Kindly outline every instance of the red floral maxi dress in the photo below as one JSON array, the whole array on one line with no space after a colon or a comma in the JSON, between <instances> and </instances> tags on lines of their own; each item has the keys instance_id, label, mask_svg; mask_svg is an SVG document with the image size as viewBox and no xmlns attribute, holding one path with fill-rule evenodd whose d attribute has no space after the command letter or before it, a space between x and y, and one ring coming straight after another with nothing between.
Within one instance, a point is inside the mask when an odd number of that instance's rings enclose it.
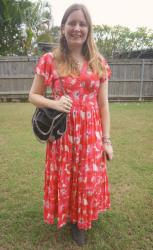
<instances>
[{"instance_id":1,"label":"red floral maxi dress","mask_svg":"<svg viewBox=\"0 0 153 250\"><path fill-rule=\"evenodd\" d=\"M107 75L100 79L95 74L88 70L87 61L83 66L79 77L62 77L63 86L66 92L73 100L73 105L67 120L67 130L63 137L51 143L52 142L47 143L46 152L45 172L44 195L44 219L46 223L53 224L56 217L58 220L58 228L62 227L66 223L69 218L72 223L77 222L78 227L81 229L90 229L92 221L98 219L99 212L103 212L110 207L110 196L108 184L108 179L106 169L106 160L103 153L101 120L97 100L97 96L100 84L104 84L106 77L110 77L110 69L105 60L101 61L106 68ZM59 97L63 94L60 88L59 78L53 63L53 53L45 53L40 59L36 67L36 73L44 77L44 84L52 88L55 88L58 93Z\"/></svg>"}]
</instances>

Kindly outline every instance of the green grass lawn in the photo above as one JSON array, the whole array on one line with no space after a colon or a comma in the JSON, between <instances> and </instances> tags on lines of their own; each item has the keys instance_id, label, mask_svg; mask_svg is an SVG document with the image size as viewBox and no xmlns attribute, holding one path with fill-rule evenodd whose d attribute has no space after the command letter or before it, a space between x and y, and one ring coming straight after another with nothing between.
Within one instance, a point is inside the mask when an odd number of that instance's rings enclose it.
<instances>
[{"instance_id":1,"label":"green grass lawn","mask_svg":"<svg viewBox=\"0 0 153 250\"><path fill-rule=\"evenodd\" d=\"M118 103L114 104L110 104L112 140L114 148L114 160L108 164L108 172L110 184L111 198L111 209L102 215L99 216L99 220L93 223L93 227L88 233L88 244L82 249L87 250L149 250L153 249L153 103L133 103L123 104ZM31 250L74 250L79 248L74 245L69 234L69 227L65 226L61 229L57 231L56 224L52 226L43 223L43 189L44 171L45 145L39 143L34 137L31 126L31 119L34 109L33 105L21 103L0 104L0 250L7 249L11 249L20 250L24 249Z\"/></svg>"}]
</instances>

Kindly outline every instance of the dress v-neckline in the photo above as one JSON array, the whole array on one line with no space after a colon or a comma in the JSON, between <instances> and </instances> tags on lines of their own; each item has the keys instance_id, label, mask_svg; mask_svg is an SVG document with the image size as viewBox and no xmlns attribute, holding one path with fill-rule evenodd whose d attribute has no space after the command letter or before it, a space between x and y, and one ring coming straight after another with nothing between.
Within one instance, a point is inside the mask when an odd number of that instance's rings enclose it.
<instances>
[{"instance_id":1,"label":"dress v-neckline","mask_svg":"<svg viewBox=\"0 0 153 250\"><path fill-rule=\"evenodd\" d=\"M85 60L79 70L80 74L80 75L86 71L87 67L87 61Z\"/></svg>"},{"instance_id":2,"label":"dress v-neckline","mask_svg":"<svg viewBox=\"0 0 153 250\"><path fill-rule=\"evenodd\" d=\"M83 62L81 68L80 66L79 73L80 75L84 73L85 72L86 72L88 65L88 64L87 60L83 60L85 61ZM54 62L54 57L53 53L50 53L51 57L53 60ZM53 67L56 72L57 72L56 68L54 63L53 62Z\"/></svg>"}]
</instances>

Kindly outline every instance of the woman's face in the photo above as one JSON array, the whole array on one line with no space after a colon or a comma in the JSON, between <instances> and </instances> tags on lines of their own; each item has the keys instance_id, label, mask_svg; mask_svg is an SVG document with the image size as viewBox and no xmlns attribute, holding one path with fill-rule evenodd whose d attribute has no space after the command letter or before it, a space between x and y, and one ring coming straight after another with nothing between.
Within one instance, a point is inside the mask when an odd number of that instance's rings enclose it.
<instances>
[{"instance_id":1,"label":"woman's face","mask_svg":"<svg viewBox=\"0 0 153 250\"><path fill-rule=\"evenodd\" d=\"M83 45L87 38L88 32L88 25L86 21L85 17L82 11L81 10L77 10L75 11L74 11L69 15L65 24L62 28L62 33L64 34L69 48L74 47L78 47L82 48Z\"/></svg>"}]
</instances>

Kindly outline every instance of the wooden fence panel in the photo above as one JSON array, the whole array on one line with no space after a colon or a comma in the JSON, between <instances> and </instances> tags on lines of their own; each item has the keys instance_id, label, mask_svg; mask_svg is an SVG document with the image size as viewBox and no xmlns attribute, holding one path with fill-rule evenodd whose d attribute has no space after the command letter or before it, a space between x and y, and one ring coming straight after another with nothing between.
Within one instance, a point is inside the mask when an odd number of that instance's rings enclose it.
<instances>
[{"instance_id":1,"label":"wooden fence panel","mask_svg":"<svg viewBox=\"0 0 153 250\"><path fill-rule=\"evenodd\" d=\"M142 59L126 60L121 60L110 60L109 63L112 71L112 75L109 84L109 100L140 100L149 99L153 100L153 60ZM28 95L32 82L34 74L34 70L38 57L0 57L0 100L7 100L13 98L23 98L27 99Z\"/></svg>"},{"instance_id":2,"label":"wooden fence panel","mask_svg":"<svg viewBox=\"0 0 153 250\"><path fill-rule=\"evenodd\" d=\"M110 81L109 86L109 97L111 98L115 97L118 98L122 97L120 98L132 97L130 98L134 97L133 98L135 97L138 98L139 96L139 90L140 86L139 88L140 83L138 82L128 82L118 81L114 83L115 82Z\"/></svg>"},{"instance_id":3,"label":"wooden fence panel","mask_svg":"<svg viewBox=\"0 0 153 250\"><path fill-rule=\"evenodd\" d=\"M145 84L144 82L142 91L144 99L145 97L149 97L152 98L153 101L153 80L152 82L148 81L150 82L145 81Z\"/></svg>"},{"instance_id":4,"label":"wooden fence panel","mask_svg":"<svg viewBox=\"0 0 153 250\"><path fill-rule=\"evenodd\" d=\"M38 57L1 57L0 60L0 98L3 102L3 100L18 99L27 99L28 95L32 82L34 74L34 70Z\"/></svg>"},{"instance_id":5,"label":"wooden fence panel","mask_svg":"<svg viewBox=\"0 0 153 250\"><path fill-rule=\"evenodd\" d=\"M12 91L14 93L23 92L21 91L26 92L27 92L27 94L30 89L32 83L32 79L31 77L29 78L25 77L23 78L19 77L21 78L15 78L11 79L13 78L7 79L9 78L2 79L1 77L0 82L0 95L5 93L10 93L11 95Z\"/></svg>"},{"instance_id":6,"label":"wooden fence panel","mask_svg":"<svg viewBox=\"0 0 153 250\"><path fill-rule=\"evenodd\" d=\"M141 59L136 59L130 60L132 59L128 60L113 60L108 63L110 64L112 71L112 76L110 80L109 87L109 95L110 99L127 99L125 100L136 99L141 100L145 99L149 100L153 100L153 60Z\"/></svg>"},{"instance_id":7,"label":"wooden fence panel","mask_svg":"<svg viewBox=\"0 0 153 250\"><path fill-rule=\"evenodd\" d=\"M123 64L125 63L119 64L115 64L110 62L110 64L112 71L112 75L111 80L113 81L120 80L124 81L128 79L129 80L138 79L140 78L141 64L133 64L135 65L129 64Z\"/></svg>"}]
</instances>

